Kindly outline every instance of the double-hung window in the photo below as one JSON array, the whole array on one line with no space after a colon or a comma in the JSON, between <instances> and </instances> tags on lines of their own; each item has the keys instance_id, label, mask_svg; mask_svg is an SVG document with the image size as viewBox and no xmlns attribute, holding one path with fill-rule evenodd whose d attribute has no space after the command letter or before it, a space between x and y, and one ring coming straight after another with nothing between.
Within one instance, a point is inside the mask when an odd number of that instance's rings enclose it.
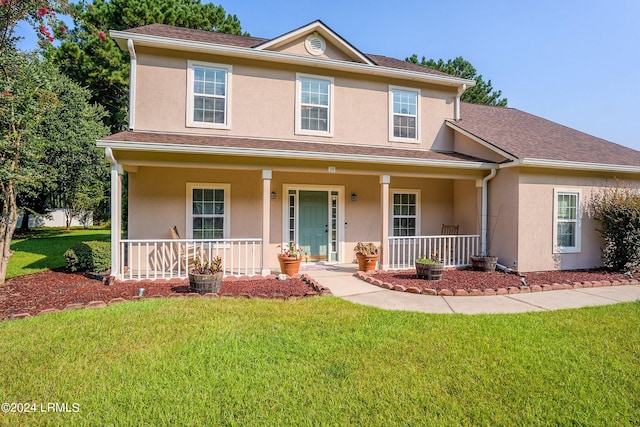
<instances>
[{"instance_id":1,"label":"double-hung window","mask_svg":"<svg viewBox=\"0 0 640 427\"><path fill-rule=\"evenodd\" d=\"M194 127L229 128L230 122L229 106L230 84L232 70L231 66L216 64L188 61L187 80L187 125Z\"/></svg>"},{"instance_id":2,"label":"double-hung window","mask_svg":"<svg viewBox=\"0 0 640 427\"><path fill-rule=\"evenodd\" d=\"M389 125L390 133L389 137L390 141L418 142L419 128L419 107L420 91L415 89L395 87L389 87L389 101L390 121Z\"/></svg>"},{"instance_id":3,"label":"double-hung window","mask_svg":"<svg viewBox=\"0 0 640 427\"><path fill-rule=\"evenodd\" d=\"M419 232L419 217L420 195L418 191L406 190L397 190L392 193L392 228L393 236L417 236Z\"/></svg>"},{"instance_id":4,"label":"double-hung window","mask_svg":"<svg viewBox=\"0 0 640 427\"><path fill-rule=\"evenodd\" d=\"M297 88L296 111L296 133L326 136L331 136L332 132L332 110L333 88L333 79L328 77L320 77L301 74L297 74L296 84Z\"/></svg>"},{"instance_id":5,"label":"double-hung window","mask_svg":"<svg viewBox=\"0 0 640 427\"><path fill-rule=\"evenodd\" d=\"M578 189L574 190L554 189L554 228L553 232L554 246L554 253L563 253L580 252L581 248L581 218L580 205L581 191Z\"/></svg>"},{"instance_id":6,"label":"double-hung window","mask_svg":"<svg viewBox=\"0 0 640 427\"><path fill-rule=\"evenodd\" d=\"M228 221L229 215L229 192L230 186L227 184L187 184L187 190L188 210L187 214L188 220L187 228L188 236L194 239L222 239L228 236L229 225Z\"/></svg>"}]
</instances>

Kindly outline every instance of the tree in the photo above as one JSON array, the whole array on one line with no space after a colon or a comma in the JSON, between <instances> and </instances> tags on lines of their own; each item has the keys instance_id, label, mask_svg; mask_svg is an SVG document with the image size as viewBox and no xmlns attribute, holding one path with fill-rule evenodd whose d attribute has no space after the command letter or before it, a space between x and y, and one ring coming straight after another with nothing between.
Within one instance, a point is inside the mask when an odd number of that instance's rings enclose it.
<instances>
[{"instance_id":1,"label":"tree","mask_svg":"<svg viewBox=\"0 0 640 427\"><path fill-rule=\"evenodd\" d=\"M39 187L45 178L39 163L44 147L43 140L36 135L35 129L42 118L55 104L55 95L51 89L50 77L54 74L52 67L36 55L21 53L6 47L0 54L0 67L2 71L0 107L0 184L2 207L2 217L0 221L0 284L4 283L7 267L11 254L10 244L17 224L18 213L17 196L19 192Z\"/></svg>"},{"instance_id":2,"label":"tree","mask_svg":"<svg viewBox=\"0 0 640 427\"><path fill-rule=\"evenodd\" d=\"M98 102L109 112L105 122L113 132L120 131L128 122L129 53L123 51L108 36L108 30L122 30L155 23L161 23L183 27L236 34L241 34L240 22L235 15L227 15L223 7L210 4L203 4L198 0L96 0L90 3L82 2L75 5L76 22L74 27L59 47L50 46L47 53L63 72L80 84L88 86L92 93L92 102Z\"/></svg>"},{"instance_id":3,"label":"tree","mask_svg":"<svg viewBox=\"0 0 640 427\"><path fill-rule=\"evenodd\" d=\"M100 106L89 104L90 91L79 86L69 78L63 75L57 75L52 82L52 89L57 95L56 108L47 112L36 128L36 133L45 140L43 164L49 167L51 175L48 186L49 192L55 196L63 206L53 206L65 208L66 230L70 229L72 219L82 213L96 208L104 196L109 181L107 176L108 166L103 151L95 145L95 141L109 133L108 129L103 125L102 120L105 115L104 109Z\"/></svg>"},{"instance_id":4,"label":"tree","mask_svg":"<svg viewBox=\"0 0 640 427\"><path fill-rule=\"evenodd\" d=\"M424 55L419 63L416 53L411 56L406 61L421 66L450 74L454 76L466 79L475 80L477 85L465 91L461 98L462 101L470 103L506 107L507 105L507 98L500 98L502 94L501 90L494 91L491 80L485 82L482 75L478 75L476 70L471 63L460 57L444 62L441 58L437 62L432 59L426 60Z\"/></svg>"}]
</instances>

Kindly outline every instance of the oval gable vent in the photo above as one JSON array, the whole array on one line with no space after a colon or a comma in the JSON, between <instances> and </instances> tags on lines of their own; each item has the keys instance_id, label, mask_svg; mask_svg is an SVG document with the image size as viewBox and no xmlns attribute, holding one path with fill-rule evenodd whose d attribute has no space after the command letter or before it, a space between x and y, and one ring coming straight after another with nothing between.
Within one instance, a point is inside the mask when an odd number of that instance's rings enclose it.
<instances>
[{"instance_id":1,"label":"oval gable vent","mask_svg":"<svg viewBox=\"0 0 640 427\"><path fill-rule=\"evenodd\" d=\"M323 38L316 33L315 33L308 36L305 41L305 46L307 51L311 54L315 56L321 55L325 52L326 48L326 44Z\"/></svg>"}]
</instances>

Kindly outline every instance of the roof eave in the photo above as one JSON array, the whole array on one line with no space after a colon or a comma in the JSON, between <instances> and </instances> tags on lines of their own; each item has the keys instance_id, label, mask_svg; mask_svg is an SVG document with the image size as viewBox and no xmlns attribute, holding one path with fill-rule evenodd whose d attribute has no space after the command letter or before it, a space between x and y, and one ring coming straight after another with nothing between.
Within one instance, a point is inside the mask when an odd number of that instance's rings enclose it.
<instances>
[{"instance_id":1,"label":"roof eave","mask_svg":"<svg viewBox=\"0 0 640 427\"><path fill-rule=\"evenodd\" d=\"M358 162L366 163L415 166L427 166L447 168L463 168L473 170L488 170L496 167L495 163L453 160L419 159L406 157L374 156L351 154L347 157L341 154L316 152L251 148L207 146L197 145L156 143L121 141L97 140L98 147L120 150L192 154L200 154L254 157L264 157L294 159Z\"/></svg>"},{"instance_id":2,"label":"roof eave","mask_svg":"<svg viewBox=\"0 0 640 427\"><path fill-rule=\"evenodd\" d=\"M529 158L524 158L518 161L518 164L522 166L551 168L562 169L584 170L610 172L640 173L640 166L618 165L571 161L566 161L545 159Z\"/></svg>"},{"instance_id":3,"label":"roof eave","mask_svg":"<svg viewBox=\"0 0 640 427\"><path fill-rule=\"evenodd\" d=\"M175 49L236 57L320 68L326 68L335 70L406 79L454 87L465 85L470 88L475 85L476 81L450 76L444 76L398 69L374 65L321 58L321 59L263 50L203 42L184 40L166 37L154 36L113 30L108 33L122 49L126 49L127 40L131 40L135 43L144 46L171 49Z\"/></svg>"}]
</instances>

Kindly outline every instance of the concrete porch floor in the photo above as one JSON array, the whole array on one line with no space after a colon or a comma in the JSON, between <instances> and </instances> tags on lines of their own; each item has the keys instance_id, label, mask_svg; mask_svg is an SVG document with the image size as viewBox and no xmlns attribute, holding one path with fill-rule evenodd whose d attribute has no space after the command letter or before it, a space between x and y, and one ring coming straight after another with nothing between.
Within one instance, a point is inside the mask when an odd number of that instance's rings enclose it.
<instances>
[{"instance_id":1,"label":"concrete porch floor","mask_svg":"<svg viewBox=\"0 0 640 427\"><path fill-rule=\"evenodd\" d=\"M326 265L327 268L311 268L301 271L332 291L333 295L355 303L393 310L402 310L432 313L458 313L469 314L492 313L513 313L564 309L603 305L640 300L640 285L632 285L555 291L494 296L432 296L387 290L365 282L353 276L357 269L355 264Z\"/></svg>"}]
</instances>

